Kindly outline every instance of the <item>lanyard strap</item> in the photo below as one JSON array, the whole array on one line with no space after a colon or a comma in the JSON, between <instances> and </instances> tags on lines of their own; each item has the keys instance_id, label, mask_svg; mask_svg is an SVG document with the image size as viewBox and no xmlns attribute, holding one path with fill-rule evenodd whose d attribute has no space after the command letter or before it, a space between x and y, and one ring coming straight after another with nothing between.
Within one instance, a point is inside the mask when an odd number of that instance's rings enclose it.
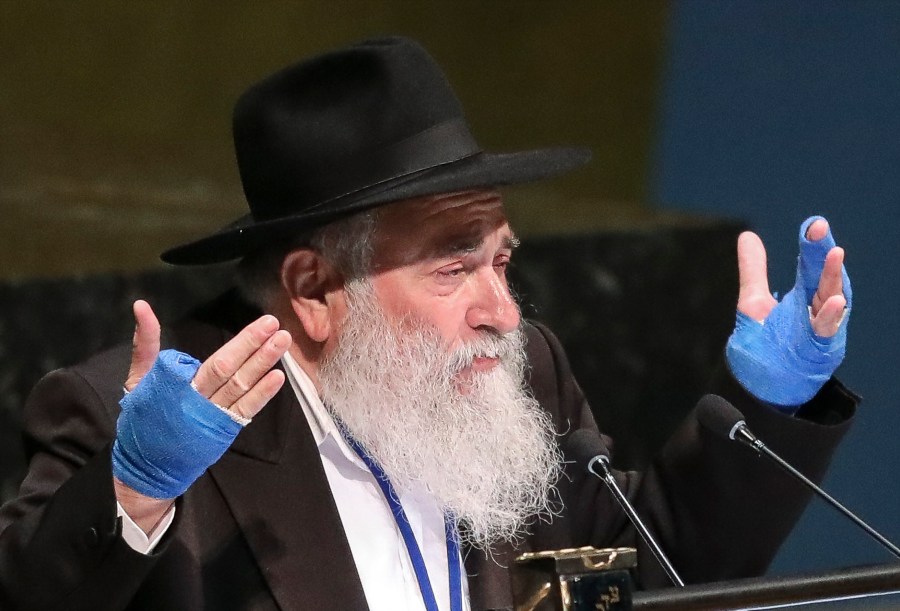
<instances>
[{"instance_id":1,"label":"lanyard strap","mask_svg":"<svg viewBox=\"0 0 900 611\"><path fill-rule=\"evenodd\" d=\"M378 464L346 430L339 426L347 442L368 467L382 491L402 536L412 563L423 600L427 611L439 611L434 593L422 554L399 498L387 476ZM462 611L461 574L459 547L454 521L446 515L444 521L448 564L450 603L451 611Z\"/></svg>"}]
</instances>

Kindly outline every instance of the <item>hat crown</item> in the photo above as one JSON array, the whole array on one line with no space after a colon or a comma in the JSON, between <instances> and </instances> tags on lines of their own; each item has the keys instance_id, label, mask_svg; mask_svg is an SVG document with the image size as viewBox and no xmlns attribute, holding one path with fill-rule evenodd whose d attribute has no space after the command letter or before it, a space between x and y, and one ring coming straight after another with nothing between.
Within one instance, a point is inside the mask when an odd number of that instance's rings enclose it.
<instances>
[{"instance_id":1,"label":"hat crown","mask_svg":"<svg viewBox=\"0 0 900 611\"><path fill-rule=\"evenodd\" d=\"M440 68L418 42L397 37L370 41L309 59L279 71L245 91L234 108L233 129L237 158L244 190L253 216L259 220L294 214L420 169L453 161L478 150L465 125L461 105ZM431 151L415 150L387 162L392 148L444 124L454 124L454 136L460 139L455 148L446 135L430 138ZM438 158L422 162L423 151Z\"/></svg>"},{"instance_id":2,"label":"hat crown","mask_svg":"<svg viewBox=\"0 0 900 611\"><path fill-rule=\"evenodd\" d=\"M441 69L419 44L403 37L367 41L295 64L255 84L240 97L234 109L233 130L238 166L250 212L212 235L168 249L160 257L173 264L200 264L220 262L240 257L347 215L392 202L425 195L530 182L559 175L587 162L591 155L586 149L566 148L499 153L482 152L469 131L460 104Z\"/></svg>"}]
</instances>

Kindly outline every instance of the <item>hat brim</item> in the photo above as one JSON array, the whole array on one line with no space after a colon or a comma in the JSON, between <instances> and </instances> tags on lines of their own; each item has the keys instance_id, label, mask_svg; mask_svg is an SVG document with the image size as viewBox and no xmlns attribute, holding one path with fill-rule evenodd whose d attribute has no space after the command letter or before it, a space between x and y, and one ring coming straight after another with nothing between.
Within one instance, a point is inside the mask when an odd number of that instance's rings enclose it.
<instances>
[{"instance_id":1,"label":"hat brim","mask_svg":"<svg viewBox=\"0 0 900 611\"><path fill-rule=\"evenodd\" d=\"M310 208L302 213L258 222L250 215L246 215L211 235L167 250L160 257L165 262L177 265L197 265L219 263L239 258L279 240L350 214L388 203L415 197L475 188L524 184L558 176L586 164L592 156L588 148L554 148L512 153L479 153L461 160L400 177Z\"/></svg>"}]
</instances>

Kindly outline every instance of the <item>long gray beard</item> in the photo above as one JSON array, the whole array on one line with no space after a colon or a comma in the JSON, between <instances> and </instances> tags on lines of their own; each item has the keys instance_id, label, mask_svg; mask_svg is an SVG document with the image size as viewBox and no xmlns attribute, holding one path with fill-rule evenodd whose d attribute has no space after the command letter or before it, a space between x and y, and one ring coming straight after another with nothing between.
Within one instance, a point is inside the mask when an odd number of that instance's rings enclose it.
<instances>
[{"instance_id":1,"label":"long gray beard","mask_svg":"<svg viewBox=\"0 0 900 611\"><path fill-rule=\"evenodd\" d=\"M349 312L334 353L325 360L319 373L324 403L381 466L398 492L407 491L417 484L424 484L445 512L457 520L463 542L487 550L493 542L517 540L535 520L549 519L561 462L552 422L525 388L524 335L520 330L503 336L487 332L476 341L449 353L436 330L419 321L403 320L398 332L378 304L367 281L353 281L347 291ZM500 365L485 373L472 373L461 385L457 374L477 356L499 357Z\"/></svg>"}]
</instances>

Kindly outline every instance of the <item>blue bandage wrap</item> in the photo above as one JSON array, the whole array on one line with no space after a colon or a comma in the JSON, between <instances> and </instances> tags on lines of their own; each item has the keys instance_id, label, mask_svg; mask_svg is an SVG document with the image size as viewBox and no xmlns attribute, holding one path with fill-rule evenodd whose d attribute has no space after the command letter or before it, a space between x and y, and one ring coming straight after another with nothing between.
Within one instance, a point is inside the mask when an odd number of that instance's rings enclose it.
<instances>
[{"instance_id":1,"label":"blue bandage wrap","mask_svg":"<svg viewBox=\"0 0 900 611\"><path fill-rule=\"evenodd\" d=\"M189 355L173 350L161 351L151 369L132 392L126 394L120 402L121 412L117 422L117 434L112 451L113 475L133 489L149 497L168 499L181 496L194 481L224 454L242 428L223 410L198 393L190 384L201 363Z\"/></svg>"},{"instance_id":2,"label":"blue bandage wrap","mask_svg":"<svg viewBox=\"0 0 900 611\"><path fill-rule=\"evenodd\" d=\"M811 241L806 238L807 227L822 217L815 216L808 219L802 224L799 237L800 249L795 285L773 309L767 318L761 323L738 311L735 329L726 346L726 358L733 375L754 396L787 412L793 412L817 393L841 363L845 353L847 329L852 302L852 290L846 270L842 268L843 290L846 301L846 312L837 333L831 337L818 337L813 330L810 319L809 308L817 289L827 253L836 245L829 227L827 235L819 241Z\"/></svg>"}]
</instances>

